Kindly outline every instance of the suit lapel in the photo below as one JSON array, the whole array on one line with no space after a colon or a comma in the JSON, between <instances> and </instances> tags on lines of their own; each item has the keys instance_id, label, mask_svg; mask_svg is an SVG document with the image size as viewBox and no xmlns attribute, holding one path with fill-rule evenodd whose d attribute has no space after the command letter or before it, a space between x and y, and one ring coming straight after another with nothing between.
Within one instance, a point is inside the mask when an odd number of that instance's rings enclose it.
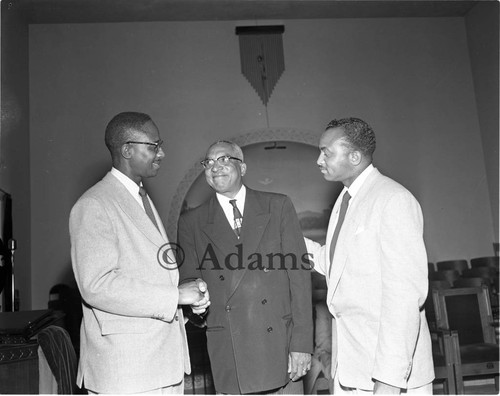
<instances>
[{"instance_id":1,"label":"suit lapel","mask_svg":"<svg viewBox=\"0 0 500 396\"><path fill-rule=\"evenodd\" d=\"M237 237L231 227L224 213L224 212L215 195L213 195L210 199L208 206L207 220L207 224L202 227L203 231L214 245L219 249L226 254L234 251L234 247L239 243Z\"/></svg>"},{"instance_id":2,"label":"suit lapel","mask_svg":"<svg viewBox=\"0 0 500 396\"><path fill-rule=\"evenodd\" d=\"M377 169L373 170L364 182L360 189L352 200L339 234L335 251L335 255L330 276L329 287L332 290L331 297L334 295L346 264L348 257L349 246L352 246L356 231L363 219L360 215L363 211L364 206L372 188L380 174ZM334 206L339 210L339 202ZM329 240L331 244L332 234ZM330 233L333 234L333 229Z\"/></svg>"},{"instance_id":3,"label":"suit lapel","mask_svg":"<svg viewBox=\"0 0 500 396\"><path fill-rule=\"evenodd\" d=\"M240 240L243 246L243 257L244 269L233 272L230 291L229 298L233 295L247 271L247 258L254 253L258 253L258 247L263 236L271 215L266 208L261 205L261 202L255 192L247 187L247 192L246 196Z\"/></svg>"},{"instance_id":4,"label":"suit lapel","mask_svg":"<svg viewBox=\"0 0 500 396\"><path fill-rule=\"evenodd\" d=\"M166 243L166 241L160 232L154 225L138 202L133 197L123 184L115 177L110 173L108 173L103 180L110 188L112 195L120 197L120 198L116 200L117 204L123 212L143 235L159 248Z\"/></svg>"},{"instance_id":5,"label":"suit lapel","mask_svg":"<svg viewBox=\"0 0 500 396\"><path fill-rule=\"evenodd\" d=\"M215 195L210 200L208 204L207 223L203 228L203 231L214 245L226 255L220 259L224 260L229 253L233 253L238 250L234 247L240 244L243 246L242 253L242 257L243 269L229 271L231 280L228 295L228 299L234 293L245 274L247 270L246 266L248 256L256 252L265 230L271 215L261 204L256 193L247 187L247 191L243 216L243 220L240 239L237 238L224 213ZM224 261L219 264L224 267Z\"/></svg>"}]
</instances>

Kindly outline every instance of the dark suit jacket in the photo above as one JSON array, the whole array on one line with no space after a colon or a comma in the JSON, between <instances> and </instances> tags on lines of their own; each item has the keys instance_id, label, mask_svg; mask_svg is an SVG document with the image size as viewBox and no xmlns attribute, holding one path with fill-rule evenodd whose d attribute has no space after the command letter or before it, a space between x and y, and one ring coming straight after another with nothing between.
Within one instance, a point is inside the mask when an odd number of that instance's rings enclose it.
<instances>
[{"instance_id":1,"label":"dark suit jacket","mask_svg":"<svg viewBox=\"0 0 500 396\"><path fill-rule=\"evenodd\" d=\"M257 392L274 389L285 385L289 380L287 371L289 351L312 353L313 343L310 268L306 249L295 210L289 198L285 195L255 191L248 188L246 198L240 240L236 237L215 195L202 205L182 215L179 221L178 241L185 253L185 262L180 266L181 281L189 278L200 277L206 281L209 288L211 303L207 317L207 331L208 347L215 387L218 392L231 394Z\"/></svg>"}]
</instances>

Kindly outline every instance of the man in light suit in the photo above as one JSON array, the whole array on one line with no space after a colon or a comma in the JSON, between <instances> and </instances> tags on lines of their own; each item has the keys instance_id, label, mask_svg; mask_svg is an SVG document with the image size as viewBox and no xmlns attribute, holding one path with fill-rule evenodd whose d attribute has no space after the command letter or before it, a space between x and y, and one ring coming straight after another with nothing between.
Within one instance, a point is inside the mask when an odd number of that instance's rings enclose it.
<instances>
[{"instance_id":1,"label":"man in light suit","mask_svg":"<svg viewBox=\"0 0 500 396\"><path fill-rule=\"evenodd\" d=\"M348 118L330 121L319 142L320 153L317 163L326 180L343 183L344 187L333 209L327 233L327 242L324 247L306 238L307 248L313 255L316 270L326 276L328 287L327 304L333 316L332 331L332 376L334 380L334 393L354 393L365 391L377 394L432 393L432 381L434 377L430 335L423 308L428 289L426 252L423 240L423 219L420 205L407 189L379 172L372 164L372 156L375 149L375 135L370 126L360 119ZM348 209L343 214L342 206Z\"/></svg>"},{"instance_id":2,"label":"man in light suit","mask_svg":"<svg viewBox=\"0 0 500 396\"><path fill-rule=\"evenodd\" d=\"M99 182L82 195L70 212L70 230L72 266L82 298L83 313L80 354L77 383L92 393L183 393L183 376L191 371L183 318L179 305L192 305L195 313L203 313L209 304L209 297L205 282L198 280L178 286L178 271L174 259L158 253L168 242L164 227L148 195L140 196L143 179L156 176L164 155L158 129L149 116L143 113L127 112L116 115L108 124L105 134L105 142L112 156L112 170Z\"/></svg>"},{"instance_id":3,"label":"man in light suit","mask_svg":"<svg viewBox=\"0 0 500 396\"><path fill-rule=\"evenodd\" d=\"M286 195L256 191L244 186L242 179L247 170L241 148L231 142L220 141L209 147L204 162L206 181L217 192L199 207L183 214L179 220L178 241L185 253L185 263L180 267L181 279L201 278L207 282L211 295L211 305L206 317L208 349L216 392L230 394L263 393L303 394L301 378L310 367L313 339L310 264L297 216L291 200ZM242 221L232 204L232 199L242 217Z\"/></svg>"}]
</instances>

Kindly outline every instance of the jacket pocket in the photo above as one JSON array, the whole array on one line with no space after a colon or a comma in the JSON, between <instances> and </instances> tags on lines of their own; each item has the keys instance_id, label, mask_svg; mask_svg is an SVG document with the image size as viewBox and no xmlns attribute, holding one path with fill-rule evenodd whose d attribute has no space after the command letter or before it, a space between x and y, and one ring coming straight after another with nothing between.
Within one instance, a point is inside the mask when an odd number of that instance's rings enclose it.
<instances>
[{"instance_id":1,"label":"jacket pocket","mask_svg":"<svg viewBox=\"0 0 500 396\"><path fill-rule=\"evenodd\" d=\"M101 335L122 334L143 334L147 332L151 329L152 325L152 319L142 318L119 318L115 319L111 319L102 321L101 326Z\"/></svg>"}]
</instances>

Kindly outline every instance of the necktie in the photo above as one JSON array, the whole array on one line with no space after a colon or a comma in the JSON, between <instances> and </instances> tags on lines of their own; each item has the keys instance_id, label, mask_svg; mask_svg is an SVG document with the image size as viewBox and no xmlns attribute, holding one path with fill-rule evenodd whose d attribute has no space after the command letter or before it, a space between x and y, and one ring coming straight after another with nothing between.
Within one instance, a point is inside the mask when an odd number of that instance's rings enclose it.
<instances>
[{"instance_id":1,"label":"necktie","mask_svg":"<svg viewBox=\"0 0 500 396\"><path fill-rule=\"evenodd\" d=\"M146 190L142 187L140 187L139 192L140 196L141 196L144 207L146 213L153 223L158 230L159 230L159 228L154 215L151 205L147 196Z\"/></svg>"},{"instance_id":2,"label":"necktie","mask_svg":"<svg viewBox=\"0 0 500 396\"><path fill-rule=\"evenodd\" d=\"M242 215L238 208L236 204L236 200L234 199L229 201L233 207L234 225L234 232L239 239L241 230L242 222Z\"/></svg>"},{"instance_id":3,"label":"necktie","mask_svg":"<svg viewBox=\"0 0 500 396\"><path fill-rule=\"evenodd\" d=\"M348 208L348 204L351 197L346 190L342 199L339 215L335 229L333 235L330 247L330 269L329 273L331 272L331 268L333 260L335 248L340 230L342 225Z\"/></svg>"}]
</instances>

